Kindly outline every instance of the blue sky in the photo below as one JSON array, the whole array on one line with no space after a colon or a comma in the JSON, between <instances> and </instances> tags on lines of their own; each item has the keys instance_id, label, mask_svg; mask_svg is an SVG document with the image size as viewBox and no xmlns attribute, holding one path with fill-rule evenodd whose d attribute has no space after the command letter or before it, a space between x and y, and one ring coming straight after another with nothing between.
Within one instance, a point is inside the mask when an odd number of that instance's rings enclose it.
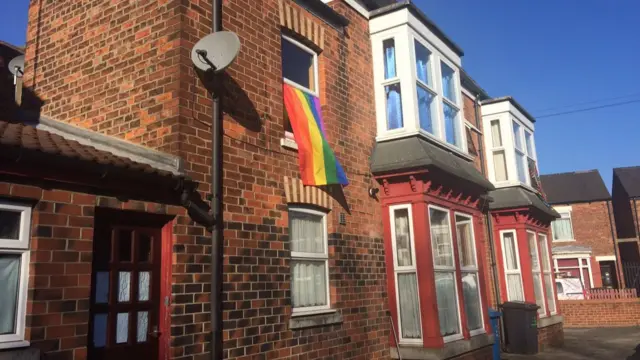
<instances>
[{"instance_id":1,"label":"blue sky","mask_svg":"<svg viewBox=\"0 0 640 360\"><path fill-rule=\"evenodd\" d=\"M607 1L603 0L492 0L482 1L460 0L413 0L466 52L462 63L468 72L492 96L513 95L533 116L629 100L640 99L640 41L637 36L640 32L640 1L630 0ZM536 124L535 136L540 169L542 174L578 170L599 169L608 187L611 187L612 167L640 165L640 102L627 105L555 117L541 118ZM0 14L0 39L22 46L25 40L28 0L6 1ZM602 101L621 96L619 100Z\"/></svg>"}]
</instances>

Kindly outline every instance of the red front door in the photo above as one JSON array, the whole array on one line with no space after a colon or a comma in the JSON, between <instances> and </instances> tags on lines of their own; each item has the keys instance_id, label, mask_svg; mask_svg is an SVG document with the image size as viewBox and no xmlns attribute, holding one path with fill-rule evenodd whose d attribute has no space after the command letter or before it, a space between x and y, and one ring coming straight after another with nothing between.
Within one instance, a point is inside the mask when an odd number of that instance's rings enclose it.
<instances>
[{"instance_id":1,"label":"red front door","mask_svg":"<svg viewBox=\"0 0 640 360\"><path fill-rule=\"evenodd\" d=\"M123 226L111 223L96 224L94 243L90 319L88 335L88 356L89 360L114 359L122 360L131 359L158 359L159 349L160 288L161 280L161 230L156 228Z\"/></svg>"}]
</instances>

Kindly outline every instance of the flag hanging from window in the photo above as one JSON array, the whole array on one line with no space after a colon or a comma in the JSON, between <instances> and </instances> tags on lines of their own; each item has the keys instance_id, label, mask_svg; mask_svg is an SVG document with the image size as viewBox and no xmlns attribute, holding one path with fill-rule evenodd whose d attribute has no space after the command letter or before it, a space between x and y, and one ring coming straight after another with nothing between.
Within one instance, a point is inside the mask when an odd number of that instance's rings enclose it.
<instances>
[{"instance_id":1,"label":"flag hanging from window","mask_svg":"<svg viewBox=\"0 0 640 360\"><path fill-rule=\"evenodd\" d=\"M284 103L292 127L295 140L298 146L298 157L302 181L304 185L323 185L334 184L349 185L343 169L334 154L327 141L322 120L319 99L307 93L288 84L284 84Z\"/></svg>"},{"instance_id":2,"label":"flag hanging from window","mask_svg":"<svg viewBox=\"0 0 640 360\"><path fill-rule=\"evenodd\" d=\"M543 190L541 181L539 175L536 162L530 158L527 158L528 162L529 174L530 176L531 186L539 192L541 198L546 202L546 195Z\"/></svg>"}]
</instances>

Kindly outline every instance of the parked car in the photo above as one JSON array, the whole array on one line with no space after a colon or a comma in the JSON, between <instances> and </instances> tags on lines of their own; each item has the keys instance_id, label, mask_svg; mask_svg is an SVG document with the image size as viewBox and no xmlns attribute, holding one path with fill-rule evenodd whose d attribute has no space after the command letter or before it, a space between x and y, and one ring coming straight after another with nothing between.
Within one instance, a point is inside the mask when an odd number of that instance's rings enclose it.
<instances>
[{"instance_id":1,"label":"parked car","mask_svg":"<svg viewBox=\"0 0 640 360\"><path fill-rule=\"evenodd\" d=\"M580 300L585 299L585 293L580 278L556 278L556 282L557 294L559 300Z\"/></svg>"}]
</instances>

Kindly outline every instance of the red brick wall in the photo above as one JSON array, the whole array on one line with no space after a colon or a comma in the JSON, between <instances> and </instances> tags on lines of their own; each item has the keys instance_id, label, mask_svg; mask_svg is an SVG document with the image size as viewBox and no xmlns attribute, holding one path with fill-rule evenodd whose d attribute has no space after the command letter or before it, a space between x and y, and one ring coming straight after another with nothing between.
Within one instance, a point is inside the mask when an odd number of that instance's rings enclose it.
<instances>
[{"instance_id":1,"label":"red brick wall","mask_svg":"<svg viewBox=\"0 0 640 360\"><path fill-rule=\"evenodd\" d=\"M564 344L564 338L563 323L562 322L538 329L538 339L539 351L543 351L549 347L562 347ZM565 321L566 323L566 316Z\"/></svg>"},{"instance_id":2,"label":"red brick wall","mask_svg":"<svg viewBox=\"0 0 640 360\"><path fill-rule=\"evenodd\" d=\"M374 359L388 356L389 321L386 315L387 308L380 205L366 194L372 183L368 173L368 161L376 133L373 100L370 43L367 20L340 1L330 4L351 21L345 36L318 19L313 19L325 29L325 48L319 55L321 100L327 136L351 183L344 191L351 212L341 209L336 201L328 217L332 305L343 313L344 324L301 331L289 331L290 303L288 221L282 181L284 176L298 177L297 154L279 146L284 133L278 5L276 0L254 1L224 0L223 28L237 32L243 48L225 78L224 117L224 209L225 213L224 346L227 358L249 359L260 353L268 358L306 357L310 359L330 357L345 359L360 357ZM210 1L149 0L121 2L103 0L80 5L70 2L30 2L26 81L46 102L42 112L56 119L119 137L183 157L187 174L200 183L200 191L208 192L210 180L210 97L192 71L189 53L194 42L211 31ZM178 223L174 247L173 294L177 301L173 311L171 357L190 359L206 356L208 333L208 267L200 263L209 251L207 233L185 219ZM346 213L347 225L338 225L339 212Z\"/></svg>"},{"instance_id":3,"label":"red brick wall","mask_svg":"<svg viewBox=\"0 0 640 360\"><path fill-rule=\"evenodd\" d=\"M466 139L471 138L471 143L468 143L468 148L470 155L474 156L473 162L475 167L482 172L482 166L485 165L481 163L480 153L484 151L484 143L482 137L482 135L475 131L465 127L466 132L465 135ZM476 115L475 100L470 97L466 94L462 92L463 104L463 108L465 120L474 126L478 129L482 129L481 119L476 119ZM478 107L478 112L479 118L481 109ZM484 152L482 156L485 156Z\"/></svg>"},{"instance_id":4,"label":"red brick wall","mask_svg":"<svg viewBox=\"0 0 640 360\"><path fill-rule=\"evenodd\" d=\"M567 327L615 327L640 326L640 299L610 299L608 300L568 300L560 302L566 328Z\"/></svg>"}]
</instances>

